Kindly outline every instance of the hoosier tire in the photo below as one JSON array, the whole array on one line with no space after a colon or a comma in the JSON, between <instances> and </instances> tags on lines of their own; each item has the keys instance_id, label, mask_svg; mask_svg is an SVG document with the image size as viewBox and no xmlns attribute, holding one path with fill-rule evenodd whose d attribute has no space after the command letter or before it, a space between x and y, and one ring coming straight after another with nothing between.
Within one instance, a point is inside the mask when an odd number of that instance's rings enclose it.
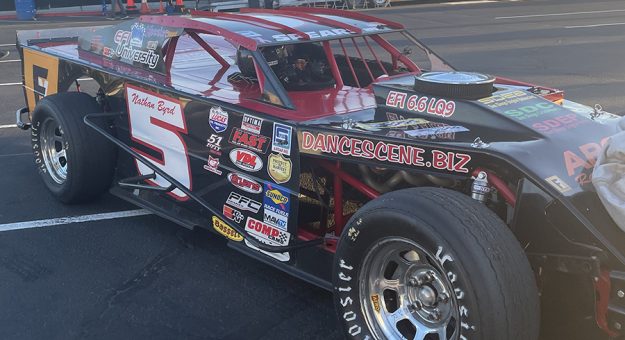
<instances>
[{"instance_id":1,"label":"hoosier tire","mask_svg":"<svg viewBox=\"0 0 625 340\"><path fill-rule=\"evenodd\" d=\"M429 340L464 339L503 339L534 340L538 338L539 324L539 301L534 276L522 248L504 223L486 207L466 196L450 190L433 188L412 188L386 194L366 204L350 219L343 232L335 257L333 277L335 307L343 329L348 337L358 339L406 339Z\"/></svg>"},{"instance_id":2,"label":"hoosier tire","mask_svg":"<svg viewBox=\"0 0 625 340\"><path fill-rule=\"evenodd\" d=\"M116 158L116 151L115 146L84 123L82 118L87 114L103 111L94 98L84 93L74 92L67 92L52 95L45 97L39 101L32 114L31 139L36 166L45 185L56 198L65 203L82 203L95 199L106 191L112 182Z\"/></svg>"}]
</instances>

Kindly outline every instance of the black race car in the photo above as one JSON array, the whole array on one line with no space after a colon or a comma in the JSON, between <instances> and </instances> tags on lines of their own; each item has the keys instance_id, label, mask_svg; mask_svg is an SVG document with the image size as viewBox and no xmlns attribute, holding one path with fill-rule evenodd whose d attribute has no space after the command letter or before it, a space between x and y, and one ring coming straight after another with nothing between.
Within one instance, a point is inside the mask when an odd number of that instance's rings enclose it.
<instances>
[{"instance_id":1,"label":"black race car","mask_svg":"<svg viewBox=\"0 0 625 340\"><path fill-rule=\"evenodd\" d=\"M30 130L36 165L45 184L56 198L67 203L82 203L108 192L188 228L206 228L225 238L232 248L333 292L337 313L346 335L360 339L537 339L541 323L556 327L563 324L594 328L598 337L617 336L625 318L625 236L612 212L608 213L592 183L595 164L619 129L617 116L565 100L562 91L483 74L457 71L396 23L353 12L308 8L283 8L279 10L245 9L238 13L194 12L186 16L145 16L113 26L92 28L77 36L74 29L17 32L18 48L22 57L26 107L17 111L18 126ZM100 87L91 94L74 86L79 77L92 77Z\"/></svg>"}]
</instances>

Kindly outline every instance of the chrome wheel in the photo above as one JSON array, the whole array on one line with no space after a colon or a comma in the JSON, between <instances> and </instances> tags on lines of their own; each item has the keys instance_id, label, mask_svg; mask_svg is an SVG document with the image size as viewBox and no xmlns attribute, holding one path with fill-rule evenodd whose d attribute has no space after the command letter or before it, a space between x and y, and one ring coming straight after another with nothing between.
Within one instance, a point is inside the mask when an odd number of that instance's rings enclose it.
<instances>
[{"instance_id":1,"label":"chrome wheel","mask_svg":"<svg viewBox=\"0 0 625 340\"><path fill-rule=\"evenodd\" d=\"M459 318L458 307L451 284L438 263L434 255L411 240L397 237L384 239L374 245L368 252L364 260L360 280L360 298L367 324L377 339L399 339L438 340L457 339L459 332Z\"/></svg>"},{"instance_id":2,"label":"chrome wheel","mask_svg":"<svg viewBox=\"0 0 625 340\"><path fill-rule=\"evenodd\" d=\"M51 178L58 184L63 184L67 178L67 156L66 143L61 126L53 118L48 118L43 121L40 131L41 150L45 166Z\"/></svg>"}]
</instances>

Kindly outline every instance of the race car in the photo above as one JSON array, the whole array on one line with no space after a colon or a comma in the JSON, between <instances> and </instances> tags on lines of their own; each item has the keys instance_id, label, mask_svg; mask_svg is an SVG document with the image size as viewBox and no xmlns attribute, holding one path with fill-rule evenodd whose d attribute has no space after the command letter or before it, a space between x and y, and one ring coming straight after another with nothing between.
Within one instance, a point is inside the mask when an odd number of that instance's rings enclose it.
<instances>
[{"instance_id":1,"label":"race car","mask_svg":"<svg viewBox=\"0 0 625 340\"><path fill-rule=\"evenodd\" d=\"M458 71L406 31L403 25L360 13L328 9L287 7L279 9L244 9L239 13L194 12L183 16L144 16L112 26L17 32L17 44L22 58L24 91L27 106L16 111L17 126L30 131L35 164L50 193L65 203L83 203L108 192L188 228L205 228L224 238L230 247L333 293L339 322L346 336L357 339L537 339L541 329L583 330L595 338L617 337L625 319L625 235L619 222L618 173L613 171L620 117L564 99L563 91L479 73ZM97 91L83 91L76 79L90 77L97 83Z\"/></svg>"}]
</instances>

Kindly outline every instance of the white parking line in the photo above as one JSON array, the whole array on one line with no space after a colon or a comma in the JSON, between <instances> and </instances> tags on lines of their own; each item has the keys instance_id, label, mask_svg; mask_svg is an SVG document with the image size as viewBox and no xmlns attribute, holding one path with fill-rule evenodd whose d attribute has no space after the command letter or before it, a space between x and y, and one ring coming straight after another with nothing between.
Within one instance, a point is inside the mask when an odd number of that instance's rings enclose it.
<instances>
[{"instance_id":1,"label":"white parking line","mask_svg":"<svg viewBox=\"0 0 625 340\"><path fill-rule=\"evenodd\" d=\"M22 83L16 82L14 83L0 83L0 86L9 86L22 85Z\"/></svg>"},{"instance_id":2,"label":"white parking line","mask_svg":"<svg viewBox=\"0 0 625 340\"><path fill-rule=\"evenodd\" d=\"M612 26L625 25L625 23L621 22L623 23L613 23L599 24L583 25L569 26L565 26L566 29L577 28L589 28L607 26Z\"/></svg>"},{"instance_id":3,"label":"white parking line","mask_svg":"<svg viewBox=\"0 0 625 340\"><path fill-rule=\"evenodd\" d=\"M6 63L15 62L19 62L22 60L16 59L14 60L0 60L0 63Z\"/></svg>"},{"instance_id":4,"label":"white parking line","mask_svg":"<svg viewBox=\"0 0 625 340\"><path fill-rule=\"evenodd\" d=\"M14 124L9 124L11 125L0 125L0 129L7 128L15 128L18 126Z\"/></svg>"},{"instance_id":5,"label":"white parking line","mask_svg":"<svg viewBox=\"0 0 625 340\"><path fill-rule=\"evenodd\" d=\"M561 16L573 15L590 14L610 13L615 12L625 12L625 9L617 9L613 10L590 11L580 12L571 12L559 13L543 14L527 15L513 16L495 17L495 20L504 19L528 18L537 17Z\"/></svg>"},{"instance_id":6,"label":"white parking line","mask_svg":"<svg viewBox=\"0 0 625 340\"><path fill-rule=\"evenodd\" d=\"M9 157L14 157L25 156L29 156L33 154L31 153L20 153L16 154L8 154L0 155L0 158Z\"/></svg>"},{"instance_id":7,"label":"white parking line","mask_svg":"<svg viewBox=\"0 0 625 340\"><path fill-rule=\"evenodd\" d=\"M11 46L13 47L17 45L15 43L11 43L9 44L0 44L0 47L6 47Z\"/></svg>"},{"instance_id":8,"label":"white parking line","mask_svg":"<svg viewBox=\"0 0 625 340\"><path fill-rule=\"evenodd\" d=\"M42 220L29 221L5 224L0 224L0 232L5 231L27 229L69 224L114 219L149 215L153 213L143 209L139 209L137 210L133 210L87 215L57 218Z\"/></svg>"}]
</instances>

